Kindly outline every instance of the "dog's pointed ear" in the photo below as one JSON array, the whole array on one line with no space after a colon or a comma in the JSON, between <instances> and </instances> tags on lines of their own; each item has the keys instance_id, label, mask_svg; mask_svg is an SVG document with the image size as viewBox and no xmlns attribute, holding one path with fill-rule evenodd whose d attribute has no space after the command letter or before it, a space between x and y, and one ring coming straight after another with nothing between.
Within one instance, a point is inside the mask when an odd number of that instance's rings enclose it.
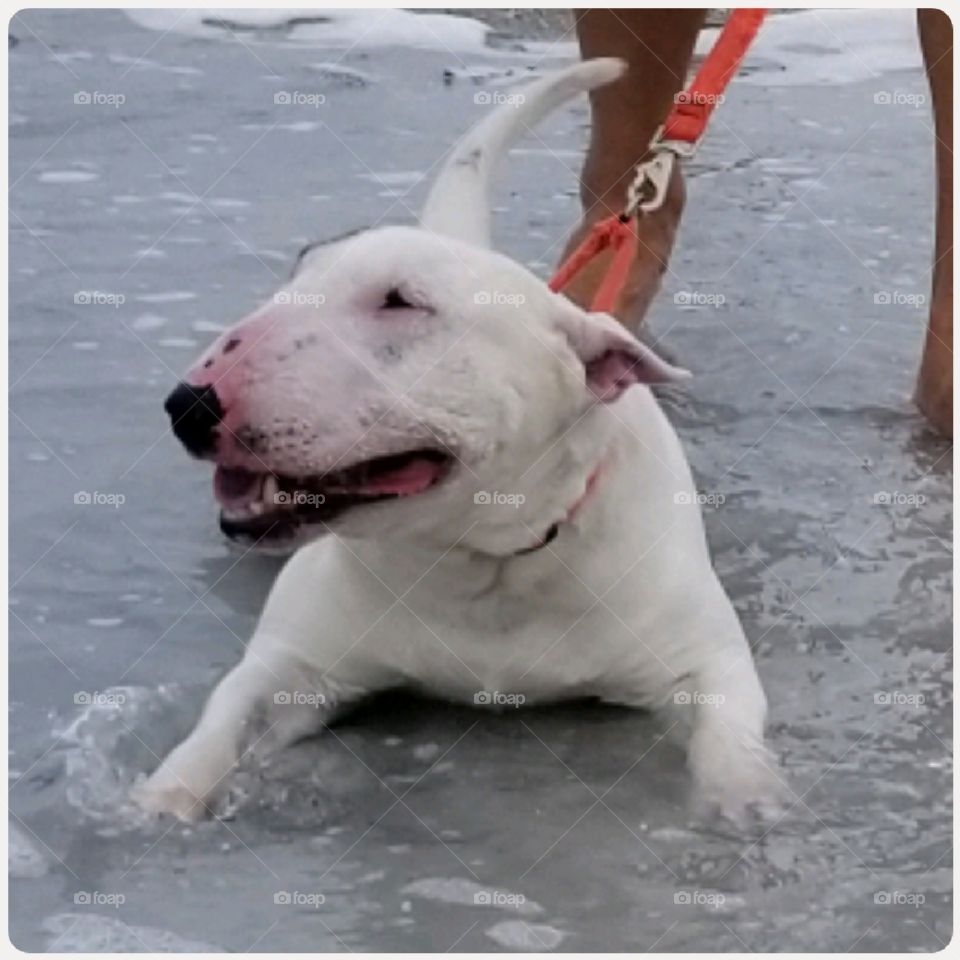
<instances>
[{"instance_id":1,"label":"dog's pointed ear","mask_svg":"<svg viewBox=\"0 0 960 960\"><path fill-rule=\"evenodd\" d=\"M606 403L616 401L626 389L635 384L649 385L680 381L692 376L688 370L672 365L635 337L610 315L585 312L565 298L560 298L564 300L557 323L570 347L583 363L588 388L597 400Z\"/></svg>"}]
</instances>

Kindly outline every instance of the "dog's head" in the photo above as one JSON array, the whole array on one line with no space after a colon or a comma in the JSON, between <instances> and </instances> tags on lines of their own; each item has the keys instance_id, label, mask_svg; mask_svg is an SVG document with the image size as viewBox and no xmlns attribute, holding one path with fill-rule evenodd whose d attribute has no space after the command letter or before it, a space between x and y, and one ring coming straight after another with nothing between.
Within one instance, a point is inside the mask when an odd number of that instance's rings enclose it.
<instances>
[{"instance_id":1,"label":"dog's head","mask_svg":"<svg viewBox=\"0 0 960 960\"><path fill-rule=\"evenodd\" d=\"M267 303L221 336L194 366L166 402L177 435L192 454L215 461L215 494L222 507L221 526L230 538L286 546L333 529L350 536L400 536L467 520L481 491L497 489L498 481L532 462L593 404L613 401L631 384L663 381L683 374L657 357L608 316L585 313L518 264L489 250L486 191L491 166L519 129L574 92L607 82L621 73L617 61L593 61L527 87L525 109L492 114L454 150L427 202L421 226L371 229L304 250L288 283Z\"/></svg>"}]
</instances>

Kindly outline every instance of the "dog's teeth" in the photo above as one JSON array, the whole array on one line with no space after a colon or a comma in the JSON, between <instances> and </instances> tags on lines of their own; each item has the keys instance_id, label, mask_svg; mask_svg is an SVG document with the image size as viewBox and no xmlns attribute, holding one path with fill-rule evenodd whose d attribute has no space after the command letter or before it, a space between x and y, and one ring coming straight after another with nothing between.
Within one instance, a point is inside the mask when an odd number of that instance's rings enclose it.
<instances>
[{"instance_id":1,"label":"dog's teeth","mask_svg":"<svg viewBox=\"0 0 960 960\"><path fill-rule=\"evenodd\" d=\"M279 491L279 485L276 476L271 474L266 477L263 484L261 496L261 500L268 505L275 505L277 502L277 495Z\"/></svg>"},{"instance_id":2,"label":"dog's teeth","mask_svg":"<svg viewBox=\"0 0 960 960\"><path fill-rule=\"evenodd\" d=\"M250 513L253 517L261 516L260 515L265 512L266 504L261 500L251 503L248 508Z\"/></svg>"}]
</instances>

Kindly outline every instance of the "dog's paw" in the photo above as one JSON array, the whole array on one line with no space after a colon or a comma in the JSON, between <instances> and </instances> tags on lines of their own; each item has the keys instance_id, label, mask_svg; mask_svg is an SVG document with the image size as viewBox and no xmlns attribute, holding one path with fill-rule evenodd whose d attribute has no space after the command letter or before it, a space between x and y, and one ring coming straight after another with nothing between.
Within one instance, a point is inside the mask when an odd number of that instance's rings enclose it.
<instances>
[{"instance_id":1,"label":"dog's paw","mask_svg":"<svg viewBox=\"0 0 960 960\"><path fill-rule=\"evenodd\" d=\"M186 823L194 823L206 816L210 811L208 800L200 795L186 783L181 781L170 768L163 766L146 780L134 786L131 795L133 802L142 810L148 813L158 815L171 815Z\"/></svg>"},{"instance_id":2,"label":"dog's paw","mask_svg":"<svg viewBox=\"0 0 960 960\"><path fill-rule=\"evenodd\" d=\"M741 829L763 828L774 823L783 816L790 792L782 771L773 755L761 743L748 744L711 741L698 743L696 735L690 747L690 764L694 782L693 806L697 816L704 819L722 818Z\"/></svg>"}]
</instances>

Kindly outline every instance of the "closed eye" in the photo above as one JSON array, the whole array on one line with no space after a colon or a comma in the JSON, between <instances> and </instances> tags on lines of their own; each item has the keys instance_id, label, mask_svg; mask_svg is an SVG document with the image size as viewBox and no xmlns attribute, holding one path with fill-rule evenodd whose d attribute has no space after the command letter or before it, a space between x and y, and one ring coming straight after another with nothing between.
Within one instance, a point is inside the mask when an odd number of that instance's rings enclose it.
<instances>
[{"instance_id":1,"label":"closed eye","mask_svg":"<svg viewBox=\"0 0 960 960\"><path fill-rule=\"evenodd\" d=\"M416 309L415 305L406 299L406 298L398 288L395 287L388 290L380 307L381 310L391 310Z\"/></svg>"}]
</instances>

